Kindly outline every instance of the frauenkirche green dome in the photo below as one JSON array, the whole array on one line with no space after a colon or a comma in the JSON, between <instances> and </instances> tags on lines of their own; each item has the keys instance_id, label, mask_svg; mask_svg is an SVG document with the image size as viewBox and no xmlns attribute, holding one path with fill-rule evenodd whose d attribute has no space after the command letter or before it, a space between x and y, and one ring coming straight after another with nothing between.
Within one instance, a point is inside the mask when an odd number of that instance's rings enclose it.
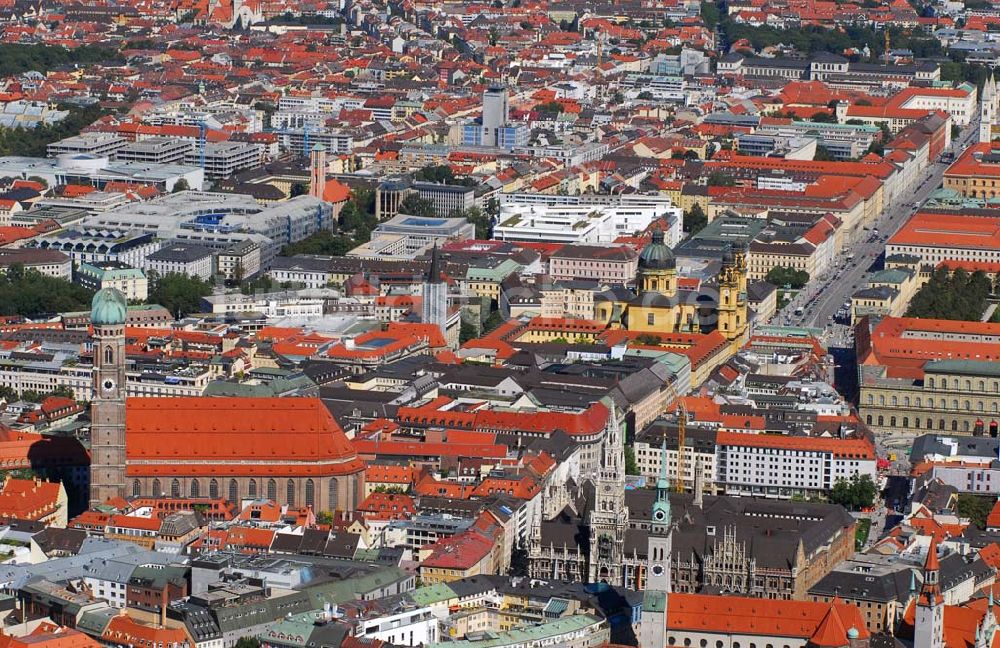
<instances>
[{"instance_id":1,"label":"frauenkirche green dome","mask_svg":"<svg viewBox=\"0 0 1000 648\"><path fill-rule=\"evenodd\" d=\"M95 294L92 301L91 321L92 325L125 325L127 309L127 300L124 294L117 289L108 287L102 289Z\"/></svg>"}]
</instances>

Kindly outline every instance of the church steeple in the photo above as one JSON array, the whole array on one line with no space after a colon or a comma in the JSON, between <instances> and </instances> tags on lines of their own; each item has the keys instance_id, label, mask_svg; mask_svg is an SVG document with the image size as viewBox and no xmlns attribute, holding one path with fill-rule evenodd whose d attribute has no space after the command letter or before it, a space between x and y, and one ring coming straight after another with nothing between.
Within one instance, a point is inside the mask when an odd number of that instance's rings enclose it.
<instances>
[{"instance_id":1,"label":"church steeple","mask_svg":"<svg viewBox=\"0 0 1000 648\"><path fill-rule=\"evenodd\" d=\"M994 77L991 73L985 83L980 99L980 109L979 142L988 142L992 140L992 129L997 120L997 91L996 82Z\"/></svg>"},{"instance_id":2,"label":"church steeple","mask_svg":"<svg viewBox=\"0 0 1000 648\"><path fill-rule=\"evenodd\" d=\"M436 240L432 248L429 268L428 270L427 281L430 283L441 283L445 280L442 279L442 273L441 260Z\"/></svg>"},{"instance_id":3,"label":"church steeple","mask_svg":"<svg viewBox=\"0 0 1000 648\"><path fill-rule=\"evenodd\" d=\"M669 497L670 483L667 476L667 452L666 435L664 435L661 447L661 465L660 474L657 483L657 494L652 513L653 529L662 532L669 528L671 515Z\"/></svg>"},{"instance_id":4,"label":"church steeple","mask_svg":"<svg viewBox=\"0 0 1000 648\"><path fill-rule=\"evenodd\" d=\"M924 582L919 596L916 601L914 632L914 648L944 648L944 600L940 590L939 577L940 566L937 551L937 541L932 539L928 551L924 567Z\"/></svg>"},{"instance_id":5,"label":"church steeple","mask_svg":"<svg viewBox=\"0 0 1000 648\"><path fill-rule=\"evenodd\" d=\"M449 337L448 324L448 308L447 283L442 277L442 265L436 241L431 251L427 275L424 280L422 293L421 318L423 322L437 325L448 342L457 346L457 339L453 340L454 336Z\"/></svg>"},{"instance_id":6,"label":"church steeple","mask_svg":"<svg viewBox=\"0 0 1000 648\"><path fill-rule=\"evenodd\" d=\"M668 595L671 589L672 529L671 510L669 499L670 485L666 470L667 454L666 436L664 436L661 446L661 468L657 486L656 500L653 505L652 522L647 542L647 557L646 578L640 630L640 647L666 648L666 626L668 603Z\"/></svg>"},{"instance_id":7,"label":"church steeple","mask_svg":"<svg viewBox=\"0 0 1000 648\"><path fill-rule=\"evenodd\" d=\"M94 331L91 412L91 436L90 507L104 504L109 498L124 497L126 461L125 444L125 325L127 317L127 300L121 292L114 288L104 288L96 293L92 302L91 321Z\"/></svg>"}]
</instances>

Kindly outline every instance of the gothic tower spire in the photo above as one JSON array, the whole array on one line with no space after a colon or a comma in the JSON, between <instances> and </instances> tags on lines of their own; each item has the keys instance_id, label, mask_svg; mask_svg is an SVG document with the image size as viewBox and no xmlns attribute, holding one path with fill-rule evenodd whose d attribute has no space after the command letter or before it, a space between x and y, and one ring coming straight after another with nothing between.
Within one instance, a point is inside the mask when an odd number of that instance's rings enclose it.
<instances>
[{"instance_id":1,"label":"gothic tower spire","mask_svg":"<svg viewBox=\"0 0 1000 648\"><path fill-rule=\"evenodd\" d=\"M587 579L591 582L605 582L616 585L625 585L625 577L623 564L625 531L628 523L628 510L625 503L624 445L618 411L613 402L608 405L609 417L600 451L600 462L594 482L594 504L588 516L588 524L590 531L590 553Z\"/></svg>"},{"instance_id":2,"label":"gothic tower spire","mask_svg":"<svg viewBox=\"0 0 1000 648\"><path fill-rule=\"evenodd\" d=\"M448 329L447 325L448 313L447 283L442 277L442 265L436 241L431 251L430 262L427 275L423 285L421 311L421 320L425 323L435 324L440 328L443 336L448 340Z\"/></svg>"},{"instance_id":3,"label":"gothic tower spire","mask_svg":"<svg viewBox=\"0 0 1000 648\"><path fill-rule=\"evenodd\" d=\"M939 560L937 554L937 542L932 539L928 551L924 567L924 582L919 596L916 602L914 633L914 648L944 648L944 600L940 590L939 577Z\"/></svg>"}]
</instances>

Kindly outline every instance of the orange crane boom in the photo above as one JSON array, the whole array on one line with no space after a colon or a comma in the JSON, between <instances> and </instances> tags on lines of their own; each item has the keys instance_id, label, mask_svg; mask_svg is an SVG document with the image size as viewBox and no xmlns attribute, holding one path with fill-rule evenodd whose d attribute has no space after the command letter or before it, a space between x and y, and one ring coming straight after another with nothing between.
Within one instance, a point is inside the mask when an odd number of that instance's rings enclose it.
<instances>
[{"instance_id":1,"label":"orange crane boom","mask_svg":"<svg viewBox=\"0 0 1000 648\"><path fill-rule=\"evenodd\" d=\"M675 486L676 492L681 493L685 491L686 457L686 434L687 412L682 402L678 409L677 421L678 425L677 471L676 475Z\"/></svg>"}]
</instances>

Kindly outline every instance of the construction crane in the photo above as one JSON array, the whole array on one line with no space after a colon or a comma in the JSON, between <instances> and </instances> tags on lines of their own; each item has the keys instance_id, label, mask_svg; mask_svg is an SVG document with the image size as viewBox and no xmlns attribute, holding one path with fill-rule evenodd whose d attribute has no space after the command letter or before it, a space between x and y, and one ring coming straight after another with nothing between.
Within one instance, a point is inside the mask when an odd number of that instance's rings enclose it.
<instances>
[{"instance_id":1,"label":"construction crane","mask_svg":"<svg viewBox=\"0 0 1000 648\"><path fill-rule=\"evenodd\" d=\"M686 458L686 435L687 413L686 409L683 403L678 399L677 421L678 431L677 464L677 468L675 484L675 491L679 493L685 492Z\"/></svg>"},{"instance_id":2,"label":"construction crane","mask_svg":"<svg viewBox=\"0 0 1000 648\"><path fill-rule=\"evenodd\" d=\"M206 152L207 130L207 126L205 121L202 118L198 123L199 135L198 139L199 153L199 160L201 169L204 171L206 163Z\"/></svg>"},{"instance_id":3,"label":"construction crane","mask_svg":"<svg viewBox=\"0 0 1000 648\"><path fill-rule=\"evenodd\" d=\"M681 493L685 491L686 458L686 429L688 414L685 406L680 395L677 390L674 382L668 383L668 401L677 405L678 444L677 447L677 466L674 484L675 491ZM665 453L661 460L666 463Z\"/></svg>"}]
</instances>

